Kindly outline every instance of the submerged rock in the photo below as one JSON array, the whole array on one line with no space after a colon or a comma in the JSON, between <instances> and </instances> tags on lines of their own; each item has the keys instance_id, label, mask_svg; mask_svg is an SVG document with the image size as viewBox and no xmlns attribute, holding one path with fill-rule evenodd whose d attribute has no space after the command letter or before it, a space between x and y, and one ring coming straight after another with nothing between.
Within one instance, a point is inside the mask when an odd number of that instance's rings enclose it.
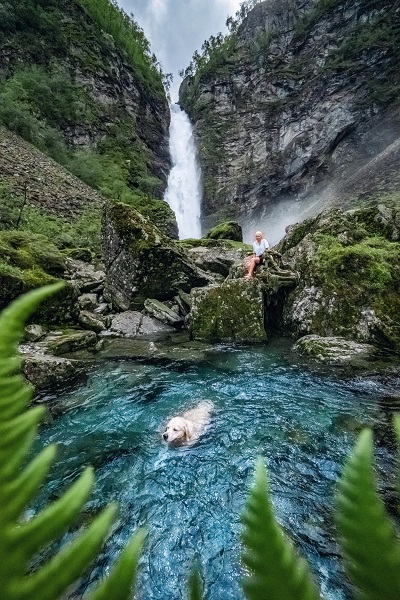
<instances>
[{"instance_id":1,"label":"submerged rock","mask_svg":"<svg viewBox=\"0 0 400 600\"><path fill-rule=\"evenodd\" d=\"M264 327L264 303L262 290L256 281L249 281L242 279L227 280L222 284L192 290L191 294L192 302L192 308L189 319L189 329L192 337L197 340L213 342L261 342L266 340L266 333Z\"/></svg>"}]
</instances>

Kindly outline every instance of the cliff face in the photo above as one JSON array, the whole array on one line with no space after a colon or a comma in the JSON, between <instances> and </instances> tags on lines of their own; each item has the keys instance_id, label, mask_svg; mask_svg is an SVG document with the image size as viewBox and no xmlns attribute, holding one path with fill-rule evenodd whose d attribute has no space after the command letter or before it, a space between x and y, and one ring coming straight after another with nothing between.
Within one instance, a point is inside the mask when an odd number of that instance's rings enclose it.
<instances>
[{"instance_id":1,"label":"cliff face","mask_svg":"<svg viewBox=\"0 0 400 600\"><path fill-rule=\"evenodd\" d=\"M107 33L92 13L100 15L102 9L112 11L105 1L97 3L75 0L24 0L16 3L6 0L2 4L2 17L0 25L0 91L5 95L16 94L18 84L29 103L31 113L60 133L70 151L90 149L102 155L110 154L124 171L121 176L130 187L159 198L163 195L170 166L168 143L169 109L160 76L141 51L140 44L146 49L146 38L138 36L139 42L133 50L137 55L137 66L113 34ZM60 96L66 101L60 110L61 103L53 110L42 110L57 86L61 81ZM39 89L38 81L42 72L47 78L42 77L43 90ZM69 100L68 93L71 97L69 113L65 106ZM138 34L133 25L129 25L133 34ZM17 127L14 131L26 137ZM13 87L7 85L14 77Z\"/></svg>"},{"instance_id":2,"label":"cliff face","mask_svg":"<svg viewBox=\"0 0 400 600\"><path fill-rule=\"evenodd\" d=\"M180 92L180 102L195 124L203 172L204 188L203 208L206 227L227 216L238 218L248 236L250 220L257 220L264 228L266 221L281 220L285 226L333 203L345 205L349 198L398 189L400 160L400 108L396 100L400 86L398 63L400 56L400 0L269 0L255 6L231 38L212 58L209 63L183 82ZM282 236L283 230L269 234L274 243Z\"/></svg>"}]
</instances>

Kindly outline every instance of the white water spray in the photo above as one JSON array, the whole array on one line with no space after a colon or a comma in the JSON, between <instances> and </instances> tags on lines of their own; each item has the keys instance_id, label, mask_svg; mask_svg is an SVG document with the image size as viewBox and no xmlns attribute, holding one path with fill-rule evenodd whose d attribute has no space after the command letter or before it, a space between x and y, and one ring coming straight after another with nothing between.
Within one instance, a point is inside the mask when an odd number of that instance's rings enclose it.
<instances>
[{"instance_id":1,"label":"white water spray","mask_svg":"<svg viewBox=\"0 0 400 600\"><path fill-rule=\"evenodd\" d=\"M169 142L172 161L172 168L169 175L167 188L164 198L175 213L178 226L180 239L201 237L201 226L200 222L202 193L201 188L201 174L196 155L196 148L191 124L187 114L175 103L171 108L170 140Z\"/></svg>"}]
</instances>

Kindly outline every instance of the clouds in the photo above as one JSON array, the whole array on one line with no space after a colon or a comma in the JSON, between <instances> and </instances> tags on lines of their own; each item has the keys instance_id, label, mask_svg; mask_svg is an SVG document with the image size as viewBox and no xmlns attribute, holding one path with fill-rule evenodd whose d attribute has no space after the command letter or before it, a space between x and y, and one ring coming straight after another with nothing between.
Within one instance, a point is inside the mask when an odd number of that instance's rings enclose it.
<instances>
[{"instance_id":1,"label":"clouds","mask_svg":"<svg viewBox=\"0 0 400 600\"><path fill-rule=\"evenodd\" d=\"M162 65L164 72L171 72L174 76L174 82L171 88L171 96L173 101L177 101L180 79L178 75L179 70L187 67L195 50L199 50L204 40L221 31L226 34L225 22L228 15L233 15L239 7L241 0L150 0L146 2L142 0L118 0L118 4L128 13L133 13L135 19L143 29L151 44L151 49L155 54Z\"/></svg>"}]
</instances>

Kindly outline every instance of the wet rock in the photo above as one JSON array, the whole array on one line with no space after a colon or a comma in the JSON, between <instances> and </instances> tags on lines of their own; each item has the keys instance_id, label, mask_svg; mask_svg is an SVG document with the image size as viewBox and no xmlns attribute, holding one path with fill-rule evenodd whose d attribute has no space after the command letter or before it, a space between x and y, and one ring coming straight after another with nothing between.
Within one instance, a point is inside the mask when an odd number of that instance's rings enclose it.
<instances>
[{"instance_id":1,"label":"wet rock","mask_svg":"<svg viewBox=\"0 0 400 600\"><path fill-rule=\"evenodd\" d=\"M123 336L133 338L141 336L146 336L161 333L165 333L174 331L174 328L159 321L153 318L136 311L125 311L112 317L110 328L110 331Z\"/></svg>"},{"instance_id":2,"label":"wet rock","mask_svg":"<svg viewBox=\"0 0 400 600\"><path fill-rule=\"evenodd\" d=\"M334 365L353 364L358 364L362 361L367 361L377 357L378 351L375 347L369 344L364 344L358 343L334 336L324 337L316 335L308 335L299 339L293 347L293 350L304 356L316 359L320 362Z\"/></svg>"},{"instance_id":3,"label":"wet rock","mask_svg":"<svg viewBox=\"0 0 400 600\"><path fill-rule=\"evenodd\" d=\"M154 299L146 299L144 305L147 312L152 316L163 323L170 325L176 328L180 328L183 324L183 319L173 310L163 303Z\"/></svg>"},{"instance_id":4,"label":"wet rock","mask_svg":"<svg viewBox=\"0 0 400 600\"><path fill-rule=\"evenodd\" d=\"M76 331L74 332L60 335L50 340L47 344L48 351L56 356L64 354L68 354L85 348L94 348L97 342L97 337L95 331Z\"/></svg>"},{"instance_id":5,"label":"wet rock","mask_svg":"<svg viewBox=\"0 0 400 600\"><path fill-rule=\"evenodd\" d=\"M189 317L189 327L192 338L212 342L260 342L266 340L266 333L264 327L264 303L262 291L257 281L237 280L226 280L223 284L192 290L191 294L192 302L192 307Z\"/></svg>"},{"instance_id":6,"label":"wet rock","mask_svg":"<svg viewBox=\"0 0 400 600\"><path fill-rule=\"evenodd\" d=\"M57 385L64 384L67 380L71 381L78 378L85 373L87 366L83 361L74 360L65 358L58 357L46 354L24 354L22 362L22 371L28 381L38 390Z\"/></svg>"},{"instance_id":7,"label":"wet rock","mask_svg":"<svg viewBox=\"0 0 400 600\"><path fill-rule=\"evenodd\" d=\"M28 341L34 342L39 340L43 338L46 334L46 332L42 326L37 324L33 324L26 326L24 332L24 339Z\"/></svg>"},{"instance_id":8,"label":"wet rock","mask_svg":"<svg viewBox=\"0 0 400 600\"><path fill-rule=\"evenodd\" d=\"M100 315L97 315L89 311L85 310L80 312L78 318L79 324L84 328L96 332L100 332L106 328L105 322Z\"/></svg>"}]
</instances>

